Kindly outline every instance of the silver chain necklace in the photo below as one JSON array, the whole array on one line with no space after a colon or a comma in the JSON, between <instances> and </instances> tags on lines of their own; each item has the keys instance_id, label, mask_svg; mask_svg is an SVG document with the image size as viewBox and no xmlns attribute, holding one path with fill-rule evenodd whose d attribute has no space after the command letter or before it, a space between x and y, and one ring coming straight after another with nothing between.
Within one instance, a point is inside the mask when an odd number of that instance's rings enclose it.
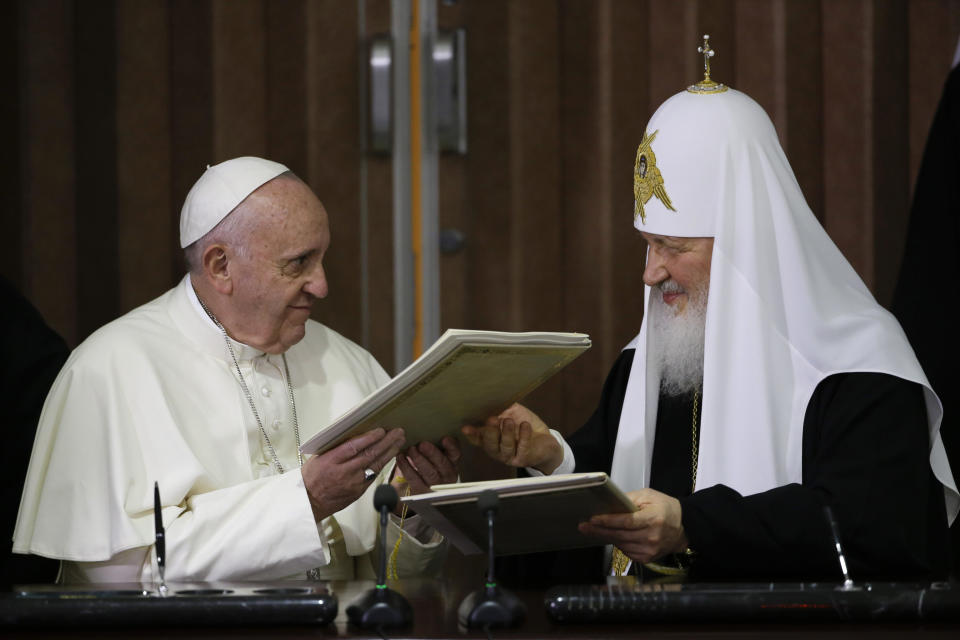
<instances>
[{"instance_id":1,"label":"silver chain necklace","mask_svg":"<svg viewBox=\"0 0 960 640\"><path fill-rule=\"evenodd\" d=\"M248 387L242 374L229 337L224 327L201 299L197 296L200 305L221 332L223 336L239 379L240 384L266 445L272 456L274 464L279 473L284 473L284 469L264 427ZM298 421L290 374L285 354L281 354L283 362L293 423L294 432L296 440L298 461L300 466L304 465L300 449L301 443L298 426Z\"/></svg>"}]
</instances>

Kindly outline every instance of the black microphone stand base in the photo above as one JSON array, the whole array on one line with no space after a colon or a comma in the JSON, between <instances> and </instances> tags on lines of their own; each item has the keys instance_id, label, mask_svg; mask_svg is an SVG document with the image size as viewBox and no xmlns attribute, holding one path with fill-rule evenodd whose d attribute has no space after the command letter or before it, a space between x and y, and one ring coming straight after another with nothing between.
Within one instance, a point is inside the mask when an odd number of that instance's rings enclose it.
<instances>
[{"instance_id":1,"label":"black microphone stand base","mask_svg":"<svg viewBox=\"0 0 960 640\"><path fill-rule=\"evenodd\" d=\"M367 629L404 627L411 624L413 616L412 608L408 601L399 593L388 588L373 588L355 600L347 607L346 611L349 621L356 626Z\"/></svg>"},{"instance_id":2,"label":"black microphone stand base","mask_svg":"<svg viewBox=\"0 0 960 640\"><path fill-rule=\"evenodd\" d=\"M463 600L458 609L458 623L469 629L486 628L511 627L521 624L525 618L526 607L515 595L508 591L500 589L499 586L481 588L472 592Z\"/></svg>"}]
</instances>

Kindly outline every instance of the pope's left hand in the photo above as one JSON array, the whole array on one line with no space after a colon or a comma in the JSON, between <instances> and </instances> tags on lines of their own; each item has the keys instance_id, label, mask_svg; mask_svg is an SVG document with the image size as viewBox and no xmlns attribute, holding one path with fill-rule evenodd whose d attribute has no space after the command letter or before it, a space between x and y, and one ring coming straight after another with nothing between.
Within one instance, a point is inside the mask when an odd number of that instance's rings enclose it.
<instances>
[{"instance_id":1,"label":"pope's left hand","mask_svg":"<svg viewBox=\"0 0 960 640\"><path fill-rule=\"evenodd\" d=\"M683 552L689 546L682 524L682 513L680 501L667 495L648 488L626 494L640 510L631 513L594 515L589 522L580 523L579 530L586 535L599 538L607 543L616 545L621 551L633 560L644 563L667 554Z\"/></svg>"},{"instance_id":2,"label":"pope's left hand","mask_svg":"<svg viewBox=\"0 0 960 640\"><path fill-rule=\"evenodd\" d=\"M408 485L412 495L430 492L430 485L456 483L459 476L458 464L462 455L456 438L448 436L442 439L439 446L425 441L400 452L397 456L397 466L403 479L395 477L393 483L399 494L403 496Z\"/></svg>"}]
</instances>

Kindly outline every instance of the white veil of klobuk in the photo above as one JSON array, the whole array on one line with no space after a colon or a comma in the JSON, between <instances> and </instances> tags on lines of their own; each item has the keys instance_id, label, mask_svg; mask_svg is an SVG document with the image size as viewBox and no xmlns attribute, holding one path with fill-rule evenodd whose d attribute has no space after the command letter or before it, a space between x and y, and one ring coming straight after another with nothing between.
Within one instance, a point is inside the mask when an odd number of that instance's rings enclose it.
<instances>
[{"instance_id":1,"label":"white veil of klobuk","mask_svg":"<svg viewBox=\"0 0 960 640\"><path fill-rule=\"evenodd\" d=\"M635 226L644 232L669 236L714 238L706 318L699 456L696 485L699 489L723 483L745 496L802 480L802 431L806 407L817 384L829 375L841 372L881 372L923 385L929 423L931 468L944 486L949 523L956 517L960 502L939 432L942 408L898 323L874 298L811 212L779 143L773 125L762 108L746 95L732 89L716 94L679 93L666 101L651 118L643 141L649 145L642 171L659 176L672 211L656 193L643 204L644 216L636 216ZM626 491L648 486L661 376L648 357L646 319L632 344L636 349L619 426L611 477ZM645 286L645 298L649 306L650 288Z\"/></svg>"}]
</instances>

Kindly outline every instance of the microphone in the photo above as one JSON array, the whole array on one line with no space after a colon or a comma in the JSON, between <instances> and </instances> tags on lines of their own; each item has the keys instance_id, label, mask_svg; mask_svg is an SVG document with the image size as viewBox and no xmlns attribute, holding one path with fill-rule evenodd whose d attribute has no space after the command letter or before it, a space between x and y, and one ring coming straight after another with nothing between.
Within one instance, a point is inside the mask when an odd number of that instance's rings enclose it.
<instances>
[{"instance_id":1,"label":"microphone","mask_svg":"<svg viewBox=\"0 0 960 640\"><path fill-rule=\"evenodd\" d=\"M526 607L515 595L499 587L494 576L494 520L499 507L499 497L495 491L487 489L481 493L477 501L477 508L486 517L488 528L488 568L485 586L467 595L458 608L458 622L468 628L481 628L485 629L516 626L525 619Z\"/></svg>"},{"instance_id":2,"label":"microphone","mask_svg":"<svg viewBox=\"0 0 960 640\"><path fill-rule=\"evenodd\" d=\"M388 483L380 486L375 490L374 497L374 508L380 513L381 543L379 553L378 576L378 587L383 586L385 589L386 577L386 531L389 515L396 507L398 502L398 495L393 486Z\"/></svg>"},{"instance_id":3,"label":"microphone","mask_svg":"<svg viewBox=\"0 0 960 640\"><path fill-rule=\"evenodd\" d=\"M840 542L839 529L837 522L830 506L825 504L823 511L830 527L841 570L844 577L844 582L838 589L843 591L860 590L855 585L848 572L845 556Z\"/></svg>"},{"instance_id":4,"label":"microphone","mask_svg":"<svg viewBox=\"0 0 960 640\"><path fill-rule=\"evenodd\" d=\"M161 595L166 595L167 590L167 586L165 582L165 566L166 562L165 539L165 530L163 524L160 495L157 481L155 481L154 492L154 509L155 531L155 547L160 581L158 590Z\"/></svg>"},{"instance_id":5,"label":"microphone","mask_svg":"<svg viewBox=\"0 0 960 640\"><path fill-rule=\"evenodd\" d=\"M378 578L375 588L369 590L351 603L346 610L350 622L362 628L381 628L409 626L413 619L412 607L402 595L386 586L386 532L389 514L397 506L398 498L396 490L389 484L383 484L376 489L374 496L374 506L380 513L380 529Z\"/></svg>"}]
</instances>

